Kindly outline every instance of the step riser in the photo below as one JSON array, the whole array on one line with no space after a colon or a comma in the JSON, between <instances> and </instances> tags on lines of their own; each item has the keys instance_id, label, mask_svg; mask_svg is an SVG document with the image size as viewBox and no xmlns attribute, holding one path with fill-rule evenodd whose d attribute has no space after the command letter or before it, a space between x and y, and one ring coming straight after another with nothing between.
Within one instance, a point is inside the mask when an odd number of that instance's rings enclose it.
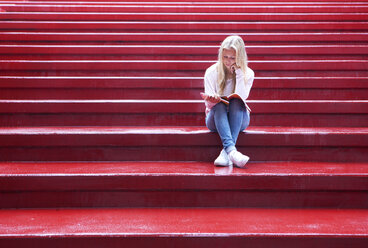
<instances>
[{"instance_id":1,"label":"step riser","mask_svg":"<svg viewBox=\"0 0 368 248\"><path fill-rule=\"evenodd\" d=\"M4 71L0 70L0 76L7 77L11 76L12 77L203 77L205 69L201 70L192 71L164 70L157 70L151 71L145 70L137 71L125 70L127 71L116 70L112 71L104 70L99 71L93 70L62 70L58 71L54 70L48 71L34 71L28 70L20 71L22 70ZM368 70L353 71L335 70L327 71L329 70L300 70L286 71L288 70L280 71L282 70L273 71L257 70L255 72L258 77L300 77L315 77L319 78L328 77L333 78L340 77L344 78L345 77L352 78L350 77L364 78L368 78ZM316 88L325 87L322 84ZM343 85L342 88L348 88L347 85ZM362 87L366 89L366 86Z\"/></svg>"},{"instance_id":2,"label":"step riser","mask_svg":"<svg viewBox=\"0 0 368 248\"><path fill-rule=\"evenodd\" d=\"M0 126L4 127L15 126L19 127L24 126L92 126L90 125L99 126L205 126L205 113L198 113L196 114L124 114L59 114L0 114ZM301 127L305 126L312 127L365 127L368 122L368 115L364 114L262 114L252 113L251 116L250 126L290 126Z\"/></svg>"},{"instance_id":3,"label":"step riser","mask_svg":"<svg viewBox=\"0 0 368 248\"><path fill-rule=\"evenodd\" d=\"M122 193L134 195L134 191L147 194L151 191L156 193L170 194L170 190L176 191L180 194L184 195L196 190L204 196L207 192L210 198L212 193L219 194L229 192L237 194L240 193L255 194L259 193L270 196L272 190L284 194L294 194L300 191L312 195L321 191L330 191L332 197L336 192L355 193L361 194L368 190L367 175L363 174L359 176L353 173L342 174L324 173L309 174L285 175L287 173L262 174L252 173L260 163L248 163L247 167L244 172L236 168L222 167L214 167L212 163L204 163L209 167L205 168L213 173L184 174L162 173L147 173L146 175L130 173L122 173L114 175L106 173L96 173L92 176L87 173L56 173L48 175L44 173L8 174L3 173L0 179L1 186L1 192L5 194L15 194L21 192L26 194L56 192L71 194L78 192L85 194L89 191L99 191L107 193ZM365 165L350 163L345 170L352 170L359 166L363 167ZM68 172L68 167L62 163L58 164L62 167ZM124 164L139 164L132 162L127 162ZM161 166L170 166L170 162ZM14 167L18 163L10 163ZM94 170L92 162L90 170ZM187 163L189 168L186 170L189 170L191 163ZM175 197L176 193L171 195L171 198ZM249 176L245 175L248 169ZM334 167L332 162L329 167ZM29 163L24 163L21 165L26 165ZM184 168L186 163L182 163ZM338 163L335 167L339 167ZM235 173L239 173L234 177ZM368 198L367 194L364 198Z\"/></svg>"},{"instance_id":4,"label":"step riser","mask_svg":"<svg viewBox=\"0 0 368 248\"><path fill-rule=\"evenodd\" d=\"M0 153L1 161L206 161L210 162L215 160L219 153L220 149L220 144L216 147L125 147L32 147L0 147ZM246 147L238 146L239 150L250 157L252 161L300 161L323 162L368 162L367 153L368 155L368 147L329 147L325 148L309 147Z\"/></svg>"},{"instance_id":5,"label":"step riser","mask_svg":"<svg viewBox=\"0 0 368 248\"><path fill-rule=\"evenodd\" d=\"M186 99L190 100L195 99L199 99L199 93L204 91L203 86L202 88L184 89L166 89L168 88L156 89L118 89L106 89L100 88L96 89L42 89L38 88L34 89L12 89L2 88L0 94L0 99L12 99L16 100L27 99L109 99L157 99L170 99L174 100L181 99ZM368 100L368 89L261 89L257 89L257 85L254 85L248 100L292 100L296 99L301 100ZM349 84L347 80L346 82L347 86ZM256 80L254 84L258 83Z\"/></svg>"},{"instance_id":6,"label":"step riser","mask_svg":"<svg viewBox=\"0 0 368 248\"><path fill-rule=\"evenodd\" d=\"M2 31L0 37L0 41L19 42L37 42L37 45L40 41L75 42L77 41L85 43L98 42L129 42L139 44L146 42L150 44L153 42L164 44L170 42L174 42L179 44L186 43L198 44L199 42L204 45L209 44L219 45L228 34L224 33L218 34L214 33L208 34L204 33L189 33L185 34L181 33L173 34L161 32L162 33L152 33L152 31L145 34L132 32L126 33L119 31L116 33L105 33L107 32L97 34L93 33L89 33L81 34L77 32L73 33L68 32L58 33L55 31L49 33L37 32L10 32ZM335 32L327 33L284 33L280 32L276 33L246 33L240 32L239 35L243 37L247 44L251 42L265 43L282 42L304 44L307 42L317 42L321 43L332 42L339 42L340 45L343 42L359 42L366 43L368 37L368 33L364 32L358 33L333 33Z\"/></svg>"},{"instance_id":7,"label":"step riser","mask_svg":"<svg viewBox=\"0 0 368 248\"><path fill-rule=\"evenodd\" d=\"M368 7L364 5L340 5L335 4L327 5L297 5L293 4L285 5L280 5L269 3L265 6L255 3L246 5L242 3L238 5L223 5L206 7L206 5L202 6L185 5L181 4L170 6L166 4L151 6L155 3L146 4L142 4L139 6L131 6L118 3L114 6L105 6L109 3L105 3L102 5L98 6L75 6L79 3L73 3L74 6L69 5L61 5L33 4L31 2L28 4L18 4L14 6L7 4L1 4L1 8L8 12L70 12L83 14L83 12L116 13L229 13L262 13L270 15L276 13L348 13L363 13L368 12Z\"/></svg>"},{"instance_id":8,"label":"step riser","mask_svg":"<svg viewBox=\"0 0 368 248\"><path fill-rule=\"evenodd\" d=\"M60 45L0 45L0 53L13 55L17 54L22 55L36 55L40 57L47 56L44 58L52 58L52 55L76 55L70 58L78 59L79 56L86 55L98 55L109 56L107 55L136 56L140 55L143 58L155 55L158 56L168 55L173 59L178 59L182 56L186 56L198 59L215 58L216 60L219 46L207 46L203 45L193 46L132 46L123 45L119 46L115 45L96 46ZM250 45L245 48L250 59L260 55L266 56L273 55L298 55L301 57L308 55L329 55L333 56L348 55L368 55L368 45L312 45L276 46L256 46Z\"/></svg>"},{"instance_id":9,"label":"step riser","mask_svg":"<svg viewBox=\"0 0 368 248\"><path fill-rule=\"evenodd\" d=\"M67 89L82 88L87 90L94 89L101 91L105 89L112 89L117 90L122 88L126 90L151 89L183 89L187 90L192 88L195 89L203 89L203 73L196 77L192 76L187 78L173 77L164 77L156 78L152 76L142 77L143 76L129 77L124 77L112 78L108 76L104 77L79 77L75 76L69 77L24 77L6 76L0 77L0 82L1 92L7 88L15 88L20 89L25 88L38 90L48 88L56 89L69 88ZM254 83L252 87L252 91L260 89L301 89L305 90L316 89L322 90L329 89L360 89L364 90L368 88L368 77L360 78L355 76L346 78L333 77L333 78L326 77L306 78L292 77L288 78L282 77L275 77L263 78L256 75Z\"/></svg>"},{"instance_id":10,"label":"step riser","mask_svg":"<svg viewBox=\"0 0 368 248\"><path fill-rule=\"evenodd\" d=\"M203 100L0 100L0 113L12 114L16 113L37 114L58 114L62 113L77 114L171 114L202 114L206 108ZM359 114L367 114L368 106L368 101L364 100L350 101L319 101L307 100L303 101L295 100L288 100L282 101L276 100L272 101L266 100L248 100L247 104L252 109L252 113L261 114Z\"/></svg>"},{"instance_id":11,"label":"step riser","mask_svg":"<svg viewBox=\"0 0 368 248\"><path fill-rule=\"evenodd\" d=\"M119 69L113 70L97 70L92 68L89 70L17 70L0 70L0 77L6 77L10 76L21 77L84 77L137 77L141 76L154 77L203 77L205 69L201 70L147 70L123 70ZM256 69L249 63L250 68L253 69L258 77L329 77L333 78L338 77L361 77L365 78L368 77L368 70L352 70L336 69L337 65L329 65L336 68L328 70L315 67L315 69L303 70L292 70L288 69L282 70L279 69L275 70L264 70ZM295 68L298 65L294 65ZM343 88L347 88L345 85Z\"/></svg>"},{"instance_id":12,"label":"step riser","mask_svg":"<svg viewBox=\"0 0 368 248\"><path fill-rule=\"evenodd\" d=\"M49 71L133 71L199 71L203 72L210 66L217 61L178 61L174 60L170 61L155 60L157 61L135 60L97 61L80 61L76 60L72 61L32 61L0 60L0 70L5 71L42 71L45 73ZM335 60L325 61L321 60L311 61L306 60L302 61L281 61L253 61L249 62L249 66L254 70L273 71L306 71L310 70L321 71L333 71L337 70L352 71L368 70L368 60Z\"/></svg>"},{"instance_id":13,"label":"step riser","mask_svg":"<svg viewBox=\"0 0 368 248\"><path fill-rule=\"evenodd\" d=\"M138 31L146 31L151 32L154 30L169 31L199 31L197 32L210 30L213 32L218 32L218 31L230 33L235 32L241 32L253 30L255 31L276 30L291 30L289 31L298 30L298 31L305 30L323 30L327 31L336 30L342 30L346 31L353 30L359 31L368 29L368 22L286 22L282 23L272 22L240 22L234 23L217 22L205 23L197 22L193 23L157 22L147 22L143 23L137 22L112 22L108 23L100 22L69 22L45 21L41 22L31 21L0 21L0 29L5 31L9 29L23 31L32 29L41 31L48 30L72 30L76 31L85 30L101 30Z\"/></svg>"},{"instance_id":14,"label":"step riser","mask_svg":"<svg viewBox=\"0 0 368 248\"><path fill-rule=\"evenodd\" d=\"M62 4L85 5L86 3L89 5L101 4L102 3L105 5L118 5L122 4L127 5L132 5L136 6L137 3L143 3L138 0L131 0L121 3L121 0L86 0L82 2L76 2L69 0L45 0L26 2L18 0L9 1L5 0L1 2L7 3L34 4L48 4L57 2ZM147 1L150 5L162 5L163 3L166 5L178 5L178 3L185 5L183 6L190 5L199 5L197 6L205 5L207 6L209 2L206 0L197 0L194 2L190 0L176 1L178 0L166 0L165 2ZM211 6L222 6L226 3L233 4L247 4L251 3L252 4L256 3L257 4L264 5L264 2L254 2L254 0L215 0L211 2ZM368 2L367 0L354 1L348 0L324 0L322 4L329 5L340 5L344 4L348 5L359 5L364 4ZM272 5L289 5L292 3L298 5L306 5L315 4L315 1L291 0L279 0L275 3L269 3Z\"/></svg>"},{"instance_id":15,"label":"step riser","mask_svg":"<svg viewBox=\"0 0 368 248\"><path fill-rule=\"evenodd\" d=\"M159 55L161 54L153 55L87 55L21 55L0 55L3 60L60 60L68 60L66 61L75 60L174 60L172 59L181 60L191 60L195 59L202 60L209 60L213 61L217 59L215 52L214 54L206 56L180 55L170 56L172 55ZM281 55L269 55L264 55L247 56L249 61L267 61L274 60L281 61L296 60L296 61L300 60L304 61L305 60L366 60L368 56L366 55L323 55L291 55L285 54Z\"/></svg>"},{"instance_id":16,"label":"step riser","mask_svg":"<svg viewBox=\"0 0 368 248\"><path fill-rule=\"evenodd\" d=\"M119 207L215 207L286 208L368 208L367 192L348 191L344 192L340 191L331 192L327 191L323 192L315 191L297 191L293 192L273 191L205 191L198 190L192 191L176 191L172 190L168 191L156 191L152 190L146 191L141 191L137 190L128 192L122 191L92 191L85 192L70 192L46 191L27 192L19 191L14 193L10 192L0 193L1 199L0 208L76 208ZM55 183L51 181L48 185L52 185Z\"/></svg>"},{"instance_id":17,"label":"step riser","mask_svg":"<svg viewBox=\"0 0 368 248\"><path fill-rule=\"evenodd\" d=\"M63 248L67 247L70 248L89 247L93 248L104 247L114 248L129 247L134 247L141 248L149 246L154 247L170 248L174 247L179 248L185 248L190 247L194 248L211 247L217 248L228 247L262 247L285 248L299 247L302 248L319 247L332 248L344 248L348 247L361 248L365 248L368 244L367 238L351 237L319 237L313 236L291 237L262 237L256 236L244 237L240 236L220 237L216 236L198 237L149 237L145 236L135 237L114 237L110 236L96 237L60 237L44 238L40 237L26 238L10 238L0 239L0 246L12 248L19 247L28 247L31 243L34 247L47 248L45 247Z\"/></svg>"},{"instance_id":18,"label":"step riser","mask_svg":"<svg viewBox=\"0 0 368 248\"><path fill-rule=\"evenodd\" d=\"M157 149L165 149L165 147L176 147L181 148L185 147L200 148L207 148L212 146L221 144L217 134L209 131L205 127L191 128L168 128L165 130L160 130L156 127L143 129L129 128L122 129L113 127L109 128L76 128L59 127L55 128L4 128L1 132L0 146L9 148L16 147L32 148L33 147L66 147L75 148L84 147L88 148L99 147L113 148L116 147L137 147ZM251 147L262 147L267 148L278 147L282 148L293 147L318 147L322 149L327 147L355 147L364 148L368 146L368 132L364 129L355 129L349 132L337 132L336 129L323 129L313 132L313 129L307 129L269 128L267 129L254 127L240 134L237 142L238 146Z\"/></svg>"},{"instance_id":19,"label":"step riser","mask_svg":"<svg viewBox=\"0 0 368 248\"><path fill-rule=\"evenodd\" d=\"M368 187L366 170L368 164L350 163L283 163L248 163L246 169L214 167L212 163L152 162L72 163L18 163L0 163L0 169L1 199L0 208L42 208L67 207L71 208L116 207L130 208L135 207L220 207L297 208L366 208Z\"/></svg>"},{"instance_id":20,"label":"step riser","mask_svg":"<svg viewBox=\"0 0 368 248\"><path fill-rule=\"evenodd\" d=\"M176 13L168 14L159 12L146 14L138 13L115 13L111 14L101 13L80 13L76 14L64 13L39 13L7 12L0 15L0 20L27 21L176 21L180 22L217 21L228 21L228 20L240 22L258 21L261 22L276 22L281 21L300 22L319 21L323 22L327 21L332 22L340 22L347 21L351 22L356 21L366 21L368 18L368 14L362 13L357 14L353 13L346 13L316 14L312 13L304 14L305 13L299 14L290 13L284 15L267 13L263 15L255 14L247 14L241 13L235 14L231 13L221 14L216 13L212 14L188 14Z\"/></svg>"}]
</instances>

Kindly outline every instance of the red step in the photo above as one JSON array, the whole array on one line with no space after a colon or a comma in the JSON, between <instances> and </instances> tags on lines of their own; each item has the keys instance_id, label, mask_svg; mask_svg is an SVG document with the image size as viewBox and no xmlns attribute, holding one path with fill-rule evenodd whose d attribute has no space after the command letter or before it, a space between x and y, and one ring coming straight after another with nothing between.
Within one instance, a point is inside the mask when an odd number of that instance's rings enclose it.
<instances>
[{"instance_id":1,"label":"red step","mask_svg":"<svg viewBox=\"0 0 368 248\"><path fill-rule=\"evenodd\" d=\"M98 125L106 126L110 125L121 126L205 126L204 103L200 100L0 100L0 126L83 126ZM251 100L247 103L252 108L251 121L251 126L309 126L313 127L330 126L337 126L364 127L368 117L368 104L367 100L347 101L285 101Z\"/></svg>"},{"instance_id":2,"label":"red step","mask_svg":"<svg viewBox=\"0 0 368 248\"><path fill-rule=\"evenodd\" d=\"M21 42L40 41L77 42L131 42L140 43L149 42L150 45L154 42L165 43L173 42L178 43L194 43L199 42L207 44L214 44L219 45L224 38L229 34L225 33L167 33L163 32L157 33L147 32L143 33L131 32L107 32L105 30L101 32L84 33L72 32L38 32L30 31L24 32L4 31L0 32L0 41L13 41ZM365 42L368 38L368 32L319 32L303 33L299 32L271 33L249 33L239 32L240 36L244 37L247 44L250 42L264 43L275 42L282 42L304 44L308 42L340 42Z\"/></svg>"},{"instance_id":3,"label":"red step","mask_svg":"<svg viewBox=\"0 0 368 248\"><path fill-rule=\"evenodd\" d=\"M82 5L89 4L95 4L102 3L108 5L113 4L111 5L121 4L121 0L86 0L82 2L76 2L69 0L34 0L26 2L19 0L1 0L1 2L6 3L18 3L23 4L27 3L34 4L50 4L60 3L77 4L75 5L82 4ZM194 2L191 0L185 0L181 1L173 0L168 0L163 2L157 1L148 1L143 3L148 3L152 5L162 5L163 3L167 5L176 5L180 4L185 5L207 5L209 4L208 0L198 0ZM264 5L264 2L256 2L253 0L215 0L211 1L211 5L218 5L249 4L247 3ZM322 2L318 2L319 4L328 5L338 5L345 4L343 5L358 4L366 4L368 1L366 0L355 1L351 0L325 0ZM293 0L279 0L276 2L270 2L270 5L289 5L291 1L291 3L299 5L314 5L317 3L315 1ZM127 4L136 5L143 2L138 0L130 0L122 2L125 6Z\"/></svg>"},{"instance_id":4,"label":"red step","mask_svg":"<svg viewBox=\"0 0 368 248\"><path fill-rule=\"evenodd\" d=\"M6 12L0 13L0 20L6 20L53 21L183 21L187 22L210 21L226 21L230 20L238 22L242 21L245 22L253 21L266 22L285 22L283 21L297 22L322 21L320 22L331 21L340 22L347 21L351 22L356 21L366 21L368 18L368 13L274 13L276 14L266 12L262 13L228 13L228 11L225 13L171 13L159 12L162 10L156 10L151 13L142 13L138 12L134 13L129 12L123 13L102 13L97 10L95 12L81 13L71 12L24 12ZM368 7L363 11L368 12Z\"/></svg>"},{"instance_id":5,"label":"red step","mask_svg":"<svg viewBox=\"0 0 368 248\"><path fill-rule=\"evenodd\" d=\"M173 59L178 57L180 55L195 56L199 59L210 56L215 59L218 52L219 46L203 45L122 45L47 45L0 45L0 53L15 55L15 54L24 55L32 54L37 55L44 55L48 54L53 55L106 55L146 55L170 55ZM261 55L267 56L270 55L368 55L368 45L248 45L246 49L248 56ZM78 59L78 57L73 58Z\"/></svg>"},{"instance_id":6,"label":"red step","mask_svg":"<svg viewBox=\"0 0 368 248\"><path fill-rule=\"evenodd\" d=\"M27 76L22 77L12 76L4 76L0 77L0 88L32 88L36 89L41 88L100 88L98 89L107 88L116 89L120 88L129 89L139 89L156 88L161 89L165 87L167 89L189 89L187 88L203 89L203 75L199 77L192 76L190 77L152 77L148 76L132 77L111 77L107 76L101 77L77 77L49 77L41 76L37 77ZM286 89L363 89L368 88L367 82L368 77L280 77L256 77L252 89L262 88L277 89L281 88Z\"/></svg>"},{"instance_id":7,"label":"red step","mask_svg":"<svg viewBox=\"0 0 368 248\"><path fill-rule=\"evenodd\" d=\"M35 88L26 84L22 87L8 88L1 87L0 99L7 100L20 100L65 99L82 99L86 100L91 99L122 99L129 100L140 99L153 100L166 99L170 100L181 99L187 99L189 100L198 99L199 93L203 91L203 86L187 88L188 89L178 88L161 88L157 87L153 88L145 89L138 86L140 88L111 88L107 87L83 88L61 88L57 87ZM249 99L252 100L291 100L295 99L302 100L368 100L368 88L361 88L341 89L340 88L324 89L317 88L313 89L303 88L270 88L257 87L258 79L253 85ZM349 81L346 81L347 86ZM353 86L354 81L351 82Z\"/></svg>"},{"instance_id":8,"label":"red step","mask_svg":"<svg viewBox=\"0 0 368 248\"><path fill-rule=\"evenodd\" d=\"M119 2L113 3L109 2L91 3L81 3L77 2L69 3L64 3L60 2L56 3L38 2L34 1L26 2L21 2L8 4L1 1L0 7L6 12L92 12L107 13L111 12L116 13L136 13L155 13L159 12L164 13L263 13L267 14L278 13L361 13L368 12L368 8L367 4L354 3L350 4L345 3L343 4L333 3L327 4L322 2L318 3L307 3L303 4L291 3L284 3L284 4L268 2L269 3L255 2L248 3L244 2L236 4L232 3L231 5L223 3L221 4L216 4L213 2L204 4L192 3L185 4L182 2L177 3L157 2L139 3L139 5L126 2Z\"/></svg>"},{"instance_id":9,"label":"red step","mask_svg":"<svg viewBox=\"0 0 368 248\"><path fill-rule=\"evenodd\" d=\"M5 127L0 129L0 153L2 161L213 161L219 153L220 141L217 134L211 133L204 127L102 127L61 127L9 128ZM238 146L239 150L249 155L253 161L294 161L367 162L368 142L368 128L298 128L276 127L252 127L239 137Z\"/></svg>"},{"instance_id":10,"label":"red step","mask_svg":"<svg viewBox=\"0 0 368 248\"><path fill-rule=\"evenodd\" d=\"M166 30L175 31L189 31L208 32L209 29L212 32L218 32L218 31L231 33L235 31L238 32L250 31L281 30L296 30L300 31L305 30L324 30L329 31L334 30L349 31L353 30L357 31L368 30L368 22L326 22L328 21L320 22L315 21L307 22L224 22L158 22L148 21L144 22L136 21L110 21L112 22L90 21L26 21L0 21L0 29L4 30L26 30L35 29L40 31L51 30L103 30L136 31L141 30L153 32L153 30L160 31Z\"/></svg>"},{"instance_id":11,"label":"red step","mask_svg":"<svg viewBox=\"0 0 368 248\"><path fill-rule=\"evenodd\" d=\"M112 71L104 70L91 70L77 71L67 70L35 71L31 70L23 71L24 70L4 71L0 70L0 77L6 77L10 76L19 77L74 77L129 77L203 77L204 73L204 70L192 71L163 70L161 71L157 70L153 71L144 70L140 71L122 70L116 70ZM368 77L368 70L355 71L351 70L350 71L338 70L296 70L290 71L286 70L272 71L256 70L255 72L258 77L277 78L281 77L284 78L337 78L335 77L344 78L349 78L353 77L364 78ZM252 65L251 69L255 69Z\"/></svg>"},{"instance_id":12,"label":"red step","mask_svg":"<svg viewBox=\"0 0 368 248\"><path fill-rule=\"evenodd\" d=\"M127 247L292 247L366 247L368 234L367 190L368 158L367 45L367 1L356 2L337 0L310 2L287 0L272 3L235 0L144 2L134 0L129 2L96 0L81 2L47 1L0 1L0 89L0 157L0 188L0 246L9 247ZM256 73L255 85L249 102L253 110L250 128L240 135L237 148L252 158L246 169L216 168L212 165L221 148L219 137L204 127L204 105L197 94L203 90L203 71L215 61L218 44L230 33L240 33L245 39L250 57L250 66Z\"/></svg>"},{"instance_id":13,"label":"red step","mask_svg":"<svg viewBox=\"0 0 368 248\"><path fill-rule=\"evenodd\" d=\"M201 100L0 100L1 107L0 113L113 113L126 114L149 113L178 113L182 114L189 113L204 113L204 102ZM254 113L267 113L271 114L278 113L316 113L321 114L326 113L330 114L337 113L362 114L368 113L368 100L346 101L334 101L314 100L310 101L288 100L249 100L248 103Z\"/></svg>"},{"instance_id":14,"label":"red step","mask_svg":"<svg viewBox=\"0 0 368 248\"><path fill-rule=\"evenodd\" d=\"M5 71L21 71L25 70L44 71L86 71L90 70L99 71L112 71L116 70L121 71L149 71L153 70L164 71L199 71L203 72L216 61L186 60L100 60L73 60L69 61L59 60L48 61L38 60L0 60L0 70ZM288 60L287 61L283 60L279 61L273 60L267 61L250 61L249 66L255 70L264 70L268 71L272 70L281 71L300 71L311 70L322 71L327 70L334 71L338 70L355 71L361 71L368 70L368 60L302 60L298 61Z\"/></svg>"},{"instance_id":15,"label":"red step","mask_svg":"<svg viewBox=\"0 0 368 248\"><path fill-rule=\"evenodd\" d=\"M173 59L181 61L182 60L191 60L195 59L204 60L215 60L217 56L216 54L206 55L192 55L188 54L176 55L163 55L159 54L147 55L120 55L110 54L102 55L104 54L92 55L85 54L79 55L49 54L44 55L42 54L30 54L26 55L14 54L5 54L0 56L4 60L37 60L48 61L63 60L68 61L76 59L79 60L91 60L95 61L104 60L112 61L121 60L171 60ZM351 54L343 55L345 54L309 55L292 55L288 54L278 55L261 54L259 55L252 55L248 56L249 61L267 61L272 60L287 61L294 60L298 61L309 60L343 60L341 61L350 60L363 60L367 59L367 56L363 54Z\"/></svg>"},{"instance_id":16,"label":"red step","mask_svg":"<svg viewBox=\"0 0 368 248\"><path fill-rule=\"evenodd\" d=\"M101 45L64 45L60 44L54 45L47 44L31 45L0 45L0 51L3 60L82 60L180 60L213 60L217 58L218 46L204 45ZM368 45L267 45L248 45L247 50L249 61L270 60L346 60L367 59Z\"/></svg>"},{"instance_id":17,"label":"red step","mask_svg":"<svg viewBox=\"0 0 368 248\"><path fill-rule=\"evenodd\" d=\"M121 126L119 125L131 126L205 126L204 113L190 114L172 114L174 113L160 114L153 113L145 114L108 114L70 114L66 113L60 114L45 114L41 113L25 114L9 114L0 114L0 126L6 127L13 126L89 126L93 125L102 126ZM250 126L270 126L321 127L334 127L338 126L345 127L365 127L368 120L367 114L344 114L340 113L332 114L298 114L294 113L286 114L252 113Z\"/></svg>"},{"instance_id":18,"label":"red step","mask_svg":"<svg viewBox=\"0 0 368 248\"><path fill-rule=\"evenodd\" d=\"M367 208L367 202L360 199L366 195L368 188L366 183L368 174L368 163L308 163L304 162L249 163L245 169L214 167L212 163L194 162L189 163L171 162L117 162L103 163L99 162L89 163L43 163L31 162L29 163L0 163L0 171L1 197L0 208L9 208L94 207L263 207L292 208L298 207L309 208L327 207L350 208Z\"/></svg>"},{"instance_id":19,"label":"red step","mask_svg":"<svg viewBox=\"0 0 368 248\"><path fill-rule=\"evenodd\" d=\"M189 77L185 78L177 77L65 77L30 77L0 76L0 99L86 99L198 99L199 92L203 91L203 77ZM252 89L250 96L250 100L281 100L286 99L313 100L366 100L368 96L366 82L368 78L359 78L355 77L345 78L340 78L336 77L332 78L323 77L317 78L301 78L295 77L291 78L262 78L256 77Z\"/></svg>"},{"instance_id":20,"label":"red step","mask_svg":"<svg viewBox=\"0 0 368 248\"><path fill-rule=\"evenodd\" d=\"M59 209L11 210L1 210L0 215L3 225L0 226L0 244L6 247L27 246L30 242L36 246L71 247L118 247L125 246L144 247L148 245L156 247L237 247L246 245L250 247L333 247L367 247L368 211L363 209L344 210L330 209L260 209L238 208L189 208L164 209L150 208L134 209L127 209Z\"/></svg>"}]
</instances>

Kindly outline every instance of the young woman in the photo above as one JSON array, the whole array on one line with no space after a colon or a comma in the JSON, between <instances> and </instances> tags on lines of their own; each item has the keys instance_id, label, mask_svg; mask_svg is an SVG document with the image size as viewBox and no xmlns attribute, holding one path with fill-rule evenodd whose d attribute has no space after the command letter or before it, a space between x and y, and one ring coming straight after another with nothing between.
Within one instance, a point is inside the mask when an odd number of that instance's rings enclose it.
<instances>
[{"instance_id":1,"label":"young woman","mask_svg":"<svg viewBox=\"0 0 368 248\"><path fill-rule=\"evenodd\" d=\"M223 148L219 156L213 163L217 166L229 166L234 165L238 167L243 168L250 158L236 150L236 143L239 133L248 127L250 119L250 110L245 102L249 95L250 90L252 86L254 78L254 73L247 65L247 57L244 42L240 36L228 36L222 43L218 55L218 62L207 69L204 78L204 84L205 92L201 94L206 106L206 125L212 132L218 132L222 142ZM228 96L235 93L236 97L229 100L228 105L221 100L221 96Z\"/></svg>"}]
</instances>

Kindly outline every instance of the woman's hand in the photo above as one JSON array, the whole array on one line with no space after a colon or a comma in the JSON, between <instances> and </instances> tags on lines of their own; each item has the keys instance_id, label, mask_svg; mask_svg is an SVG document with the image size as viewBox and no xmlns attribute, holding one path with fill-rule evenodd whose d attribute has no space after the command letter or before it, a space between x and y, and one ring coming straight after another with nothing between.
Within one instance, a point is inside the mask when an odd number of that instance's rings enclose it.
<instances>
[{"instance_id":1,"label":"woman's hand","mask_svg":"<svg viewBox=\"0 0 368 248\"><path fill-rule=\"evenodd\" d=\"M213 103L217 103L221 101L221 99L219 95L217 95L211 96L204 93L200 93L200 94L203 100L204 99L206 101L212 102Z\"/></svg>"},{"instance_id":2,"label":"woman's hand","mask_svg":"<svg viewBox=\"0 0 368 248\"><path fill-rule=\"evenodd\" d=\"M240 68L239 65L238 67L236 63L235 63L231 65L230 69L232 74L234 74L236 70Z\"/></svg>"}]
</instances>

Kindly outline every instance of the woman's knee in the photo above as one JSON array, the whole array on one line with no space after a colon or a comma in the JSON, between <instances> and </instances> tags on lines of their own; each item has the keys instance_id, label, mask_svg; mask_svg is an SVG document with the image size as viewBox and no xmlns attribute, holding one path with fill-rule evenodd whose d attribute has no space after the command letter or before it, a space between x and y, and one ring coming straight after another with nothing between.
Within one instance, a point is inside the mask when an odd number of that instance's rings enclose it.
<instances>
[{"instance_id":1,"label":"woman's knee","mask_svg":"<svg viewBox=\"0 0 368 248\"><path fill-rule=\"evenodd\" d=\"M216 104L211 110L212 111L219 112L223 113L222 112L226 113L227 111L227 105L222 102L220 102Z\"/></svg>"},{"instance_id":2,"label":"woman's knee","mask_svg":"<svg viewBox=\"0 0 368 248\"><path fill-rule=\"evenodd\" d=\"M249 126L250 122L250 115L249 111L248 112L247 109L243 115L243 119L241 129L241 131L243 131Z\"/></svg>"},{"instance_id":3,"label":"woman's knee","mask_svg":"<svg viewBox=\"0 0 368 248\"><path fill-rule=\"evenodd\" d=\"M216 132L217 130L215 122L215 118L221 118L222 113L223 114L227 114L227 106L223 103L218 103L212 108L206 117L206 124L207 128L211 131Z\"/></svg>"},{"instance_id":4,"label":"woman's knee","mask_svg":"<svg viewBox=\"0 0 368 248\"><path fill-rule=\"evenodd\" d=\"M216 126L214 120L214 118L206 118L206 125L209 130L213 132L216 132L217 131Z\"/></svg>"},{"instance_id":5,"label":"woman's knee","mask_svg":"<svg viewBox=\"0 0 368 248\"><path fill-rule=\"evenodd\" d=\"M214 111L212 108L211 110L207 115L205 121L206 125L209 130L214 132L217 131L214 118Z\"/></svg>"}]
</instances>

